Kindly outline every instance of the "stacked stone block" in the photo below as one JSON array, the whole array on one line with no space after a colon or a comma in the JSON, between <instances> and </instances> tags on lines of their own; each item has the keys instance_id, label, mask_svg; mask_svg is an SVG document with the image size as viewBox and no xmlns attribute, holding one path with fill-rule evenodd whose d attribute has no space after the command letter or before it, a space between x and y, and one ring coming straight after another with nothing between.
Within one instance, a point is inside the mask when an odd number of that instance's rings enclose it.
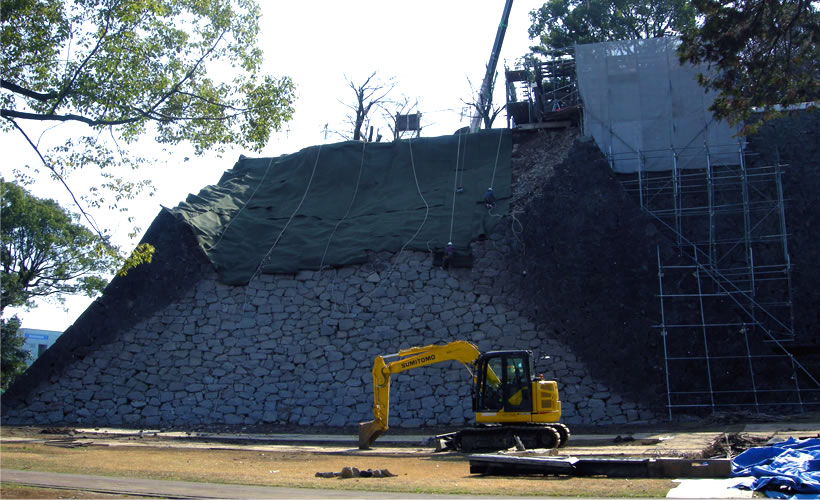
<instances>
[{"instance_id":1,"label":"stacked stone block","mask_svg":"<svg viewBox=\"0 0 820 500\"><path fill-rule=\"evenodd\" d=\"M372 418L372 365L374 357L414 346L461 340L473 341L482 351L498 349L532 349L536 355L549 355L549 360L536 362L536 370L559 382L565 423L599 425L654 420L653 413L612 393L590 376L585 366L551 333L532 323L518 306L502 257L506 231L500 231L489 240L473 243L474 265L471 269L438 269L428 253L373 254L366 264L286 275L257 275L246 287L220 284L213 272L206 274L185 296L74 363L61 375L41 384L33 391L35 403L3 416L6 424L78 424L108 426L161 427L226 424L231 425L283 424L311 427L347 427ZM461 426L472 421L469 371L454 361L395 374L392 379L390 425L394 427Z\"/></svg>"}]
</instances>

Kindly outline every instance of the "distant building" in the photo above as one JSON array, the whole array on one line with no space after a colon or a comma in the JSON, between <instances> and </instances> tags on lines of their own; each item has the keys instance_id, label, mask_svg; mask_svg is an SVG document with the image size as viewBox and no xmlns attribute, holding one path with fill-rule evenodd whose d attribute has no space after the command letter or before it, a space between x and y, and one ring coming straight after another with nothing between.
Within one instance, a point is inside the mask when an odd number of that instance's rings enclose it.
<instances>
[{"instance_id":1,"label":"distant building","mask_svg":"<svg viewBox=\"0 0 820 500\"><path fill-rule=\"evenodd\" d=\"M29 365L41 355L52 345L63 332L59 331L24 328L19 328L25 338L24 349L31 354L31 358L28 362Z\"/></svg>"}]
</instances>

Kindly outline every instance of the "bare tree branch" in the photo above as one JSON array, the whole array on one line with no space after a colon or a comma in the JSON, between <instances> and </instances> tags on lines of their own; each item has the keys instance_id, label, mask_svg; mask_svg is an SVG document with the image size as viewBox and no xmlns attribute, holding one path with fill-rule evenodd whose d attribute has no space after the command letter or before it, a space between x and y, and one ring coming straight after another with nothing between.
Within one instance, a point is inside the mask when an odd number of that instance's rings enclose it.
<instances>
[{"instance_id":1,"label":"bare tree branch","mask_svg":"<svg viewBox=\"0 0 820 500\"><path fill-rule=\"evenodd\" d=\"M483 108L481 105L476 91L468 77L468 83L470 87L471 93L474 97L469 101L462 98L462 102L468 106L474 109L481 118L484 124L484 129L491 129L494 121L500 113L502 111L506 108L506 104L499 106L494 106L491 101L485 102ZM495 79L493 80L493 87L495 83ZM493 95L491 91L489 95Z\"/></svg>"},{"instance_id":2,"label":"bare tree branch","mask_svg":"<svg viewBox=\"0 0 820 500\"><path fill-rule=\"evenodd\" d=\"M382 111L383 117L387 123L388 128L393 136L393 140L398 140L402 137L403 131L400 131L398 124L399 115L410 115L413 110L418 108L418 99L411 106L410 98L406 96L402 96L399 101L392 101L378 104ZM387 104L392 104L389 110ZM419 131L421 126L419 123Z\"/></svg>"},{"instance_id":3,"label":"bare tree branch","mask_svg":"<svg viewBox=\"0 0 820 500\"><path fill-rule=\"evenodd\" d=\"M378 82L374 80L377 73L375 70L361 85L357 84L351 79L347 79L349 87L353 90L356 97L355 104L351 104L340 101L343 105L352 110L353 114L347 116L347 121L352 127L352 140L363 140L363 128L366 130L366 125L369 121L370 117L369 115L374 106L378 106L394 88L395 84L391 78L385 82ZM341 133L338 135L349 138ZM366 135L364 139L367 140Z\"/></svg>"}]
</instances>

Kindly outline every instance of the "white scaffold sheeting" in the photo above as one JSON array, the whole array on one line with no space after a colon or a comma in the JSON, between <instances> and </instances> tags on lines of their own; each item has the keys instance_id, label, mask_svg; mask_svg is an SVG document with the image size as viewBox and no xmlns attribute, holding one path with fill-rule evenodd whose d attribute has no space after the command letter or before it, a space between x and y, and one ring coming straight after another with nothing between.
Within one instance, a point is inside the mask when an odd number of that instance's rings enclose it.
<instances>
[{"instance_id":1,"label":"white scaffold sheeting","mask_svg":"<svg viewBox=\"0 0 820 500\"><path fill-rule=\"evenodd\" d=\"M707 68L680 64L675 50L679 42L676 38L660 38L577 45L575 49L579 90L584 104L584 132L595 139L602 152L611 156L614 170L621 173L670 170L674 168L677 155L677 168L705 168L708 148L711 165L737 164L739 160L737 130L724 121L717 121L708 109L714 98L714 92L706 93L695 78L699 72L708 72Z\"/></svg>"}]
</instances>

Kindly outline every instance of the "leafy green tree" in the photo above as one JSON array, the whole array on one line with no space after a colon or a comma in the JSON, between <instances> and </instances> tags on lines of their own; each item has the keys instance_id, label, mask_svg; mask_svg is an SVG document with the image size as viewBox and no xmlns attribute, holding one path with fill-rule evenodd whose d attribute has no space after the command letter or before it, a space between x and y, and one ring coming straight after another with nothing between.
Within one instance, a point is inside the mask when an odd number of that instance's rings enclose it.
<instances>
[{"instance_id":1,"label":"leafy green tree","mask_svg":"<svg viewBox=\"0 0 820 500\"><path fill-rule=\"evenodd\" d=\"M541 44L530 48L535 53L548 54L574 45L607 41L649 38L679 34L695 25L695 12L689 0L549 0L540 8L530 12L531 26L529 30L530 39L537 39Z\"/></svg>"},{"instance_id":2,"label":"leafy green tree","mask_svg":"<svg viewBox=\"0 0 820 500\"><path fill-rule=\"evenodd\" d=\"M0 296L0 315L7 305L31 307L33 298L42 298L62 302L65 294L82 294L93 296L102 291L106 284L105 274L110 271L115 261L116 251L83 225L77 223L79 216L67 212L54 201L34 197L18 185L0 180L0 210L2 214L0 221L0 278L2 285Z\"/></svg>"},{"instance_id":3,"label":"leafy green tree","mask_svg":"<svg viewBox=\"0 0 820 500\"><path fill-rule=\"evenodd\" d=\"M685 33L679 51L681 62L706 63L715 71L708 75L700 74L699 81L705 87L719 92L711 108L716 117L728 119L734 125L748 119L755 107L763 109L765 119L778 115L777 107L815 100L820 96L820 48L820 11L817 3L810 0L745 0L734 2L719 0L692 0L698 14L703 20L699 27ZM747 124L746 132L752 132L756 127Z\"/></svg>"},{"instance_id":4,"label":"leafy green tree","mask_svg":"<svg viewBox=\"0 0 820 500\"><path fill-rule=\"evenodd\" d=\"M24 372L27 367L27 362L31 356L23 347L25 339L19 334L20 321L16 316L8 320L0 319L0 388L3 392L8 388L17 376Z\"/></svg>"},{"instance_id":5,"label":"leafy green tree","mask_svg":"<svg viewBox=\"0 0 820 500\"><path fill-rule=\"evenodd\" d=\"M70 190L65 177L73 170L100 168L104 178L82 202L74 197L88 224L100 232L83 206L117 205L123 198L133 197L149 185L149 180L126 181L117 167L138 167L146 158L120 148L152 133L157 143L171 146L187 140L198 155L210 150L222 151L228 145L237 145L258 151L293 113L294 85L288 77L275 77L261 73L262 51L257 47L260 11L255 0L5 0L0 4L2 71L0 99L0 129L14 131L37 152L44 167ZM87 133L74 135L66 142L45 151L33 135L45 128L36 124L74 123L87 127Z\"/></svg>"}]
</instances>

